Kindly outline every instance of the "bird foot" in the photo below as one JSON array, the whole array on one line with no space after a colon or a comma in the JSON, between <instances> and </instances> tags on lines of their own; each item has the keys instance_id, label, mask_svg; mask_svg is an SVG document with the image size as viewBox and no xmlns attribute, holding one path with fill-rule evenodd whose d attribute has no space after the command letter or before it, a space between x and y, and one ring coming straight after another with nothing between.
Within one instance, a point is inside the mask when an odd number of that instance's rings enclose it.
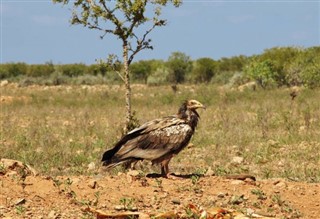
<instances>
[{"instance_id":1,"label":"bird foot","mask_svg":"<svg viewBox=\"0 0 320 219\"><path fill-rule=\"evenodd\" d=\"M164 175L165 178L175 180L180 178L173 173L168 173Z\"/></svg>"}]
</instances>

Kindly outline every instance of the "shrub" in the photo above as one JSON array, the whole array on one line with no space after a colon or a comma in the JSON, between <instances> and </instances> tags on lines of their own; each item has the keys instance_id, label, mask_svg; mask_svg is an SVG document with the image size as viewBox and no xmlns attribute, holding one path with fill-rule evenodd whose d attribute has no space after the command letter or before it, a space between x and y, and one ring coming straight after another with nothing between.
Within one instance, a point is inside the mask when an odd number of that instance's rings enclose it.
<instances>
[{"instance_id":1,"label":"shrub","mask_svg":"<svg viewBox=\"0 0 320 219\"><path fill-rule=\"evenodd\" d=\"M19 62L20 63L13 63L1 64L0 77L0 79L15 77L21 75L26 75L28 67L27 64Z\"/></svg>"},{"instance_id":2,"label":"shrub","mask_svg":"<svg viewBox=\"0 0 320 219\"><path fill-rule=\"evenodd\" d=\"M169 58L167 62L167 65L170 70L168 77L168 81L172 83L180 83L184 82L186 77L187 73L191 72L192 67L192 63L190 57L183 53L179 52L173 52Z\"/></svg>"},{"instance_id":3,"label":"shrub","mask_svg":"<svg viewBox=\"0 0 320 219\"><path fill-rule=\"evenodd\" d=\"M213 59L209 58L201 58L197 60L193 63L192 75L191 78L192 82L201 83L206 82L210 82L211 78L215 75L217 63Z\"/></svg>"},{"instance_id":4,"label":"shrub","mask_svg":"<svg viewBox=\"0 0 320 219\"><path fill-rule=\"evenodd\" d=\"M245 75L252 79L256 81L258 85L264 89L277 85L277 82L278 72L276 72L272 61L270 60L265 60L261 61L257 60L254 59L245 69Z\"/></svg>"},{"instance_id":5,"label":"shrub","mask_svg":"<svg viewBox=\"0 0 320 219\"><path fill-rule=\"evenodd\" d=\"M27 74L25 75L32 77L49 76L55 71L54 65L51 63L46 63L48 64L40 65L29 65L28 67Z\"/></svg>"},{"instance_id":6,"label":"shrub","mask_svg":"<svg viewBox=\"0 0 320 219\"><path fill-rule=\"evenodd\" d=\"M87 66L84 64L67 64L65 65L60 65L59 68L63 75L71 77L75 77L77 76L84 75L87 69Z\"/></svg>"},{"instance_id":7,"label":"shrub","mask_svg":"<svg viewBox=\"0 0 320 219\"><path fill-rule=\"evenodd\" d=\"M166 67L159 67L156 71L151 74L147 79L147 84L150 85L162 85L166 83L169 75L170 73L170 69Z\"/></svg>"}]
</instances>

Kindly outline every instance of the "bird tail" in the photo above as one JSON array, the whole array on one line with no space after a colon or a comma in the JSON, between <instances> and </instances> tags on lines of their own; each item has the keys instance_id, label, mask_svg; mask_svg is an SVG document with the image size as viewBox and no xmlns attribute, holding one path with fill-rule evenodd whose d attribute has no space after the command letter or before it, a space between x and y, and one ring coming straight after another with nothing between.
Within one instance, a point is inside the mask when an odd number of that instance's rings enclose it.
<instances>
[{"instance_id":1,"label":"bird tail","mask_svg":"<svg viewBox=\"0 0 320 219\"><path fill-rule=\"evenodd\" d=\"M117 159L115 156L115 155L118 150L114 150L116 149L114 148L112 149L111 149L105 152L104 153L101 160L104 163L101 165L108 167L106 168L111 168L119 164L121 164L121 160Z\"/></svg>"},{"instance_id":2,"label":"bird tail","mask_svg":"<svg viewBox=\"0 0 320 219\"><path fill-rule=\"evenodd\" d=\"M104 153L101 161L104 162L101 164L107 168L105 169L109 169L124 163L127 164L126 166L129 166L129 164L136 161L140 159L132 158L122 158L117 156L116 154L118 150L114 148L109 150Z\"/></svg>"}]
</instances>

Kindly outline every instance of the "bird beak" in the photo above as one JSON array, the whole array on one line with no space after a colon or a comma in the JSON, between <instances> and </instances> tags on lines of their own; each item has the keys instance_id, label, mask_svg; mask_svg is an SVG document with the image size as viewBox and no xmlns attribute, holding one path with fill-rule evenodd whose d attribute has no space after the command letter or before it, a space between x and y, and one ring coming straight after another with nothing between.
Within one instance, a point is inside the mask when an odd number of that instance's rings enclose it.
<instances>
[{"instance_id":1,"label":"bird beak","mask_svg":"<svg viewBox=\"0 0 320 219\"><path fill-rule=\"evenodd\" d=\"M203 105L199 108L203 108L205 111L207 109L205 105Z\"/></svg>"},{"instance_id":2,"label":"bird beak","mask_svg":"<svg viewBox=\"0 0 320 219\"><path fill-rule=\"evenodd\" d=\"M202 104L199 102L196 106L196 108L201 108L206 109L206 106Z\"/></svg>"}]
</instances>

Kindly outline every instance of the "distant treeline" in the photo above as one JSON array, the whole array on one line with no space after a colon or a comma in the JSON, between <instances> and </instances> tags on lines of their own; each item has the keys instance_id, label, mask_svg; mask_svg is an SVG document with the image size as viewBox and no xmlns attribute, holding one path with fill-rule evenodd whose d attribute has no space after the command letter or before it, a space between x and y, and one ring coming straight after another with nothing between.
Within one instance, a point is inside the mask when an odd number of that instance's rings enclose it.
<instances>
[{"instance_id":1,"label":"distant treeline","mask_svg":"<svg viewBox=\"0 0 320 219\"><path fill-rule=\"evenodd\" d=\"M132 82L153 85L191 83L212 83L222 85L238 86L246 83L250 81L255 81L257 85L263 88L286 86L305 86L311 88L320 87L320 47L301 48L297 47L277 47L265 50L262 54L250 56L237 56L215 60L211 58L200 58L196 60L192 60L189 56L181 52L173 52L167 60L146 60L135 62L130 65L131 76ZM24 63L9 63L1 64L0 73L0 79L16 82L23 86L34 84L52 85L71 84L106 84L121 83L121 78L116 71L121 72L121 64L114 69L105 64L95 64L91 65L79 64L66 64L62 65L49 62L44 64L31 65Z\"/></svg>"}]
</instances>

